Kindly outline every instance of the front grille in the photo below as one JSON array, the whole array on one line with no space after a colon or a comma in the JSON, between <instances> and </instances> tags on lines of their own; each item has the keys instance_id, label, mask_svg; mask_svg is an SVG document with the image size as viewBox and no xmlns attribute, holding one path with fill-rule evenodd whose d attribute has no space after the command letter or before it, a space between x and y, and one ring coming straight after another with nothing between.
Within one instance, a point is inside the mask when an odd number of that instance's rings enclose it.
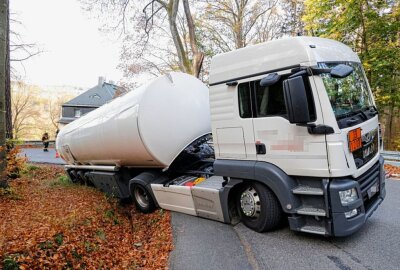
<instances>
[{"instance_id":1,"label":"front grille","mask_svg":"<svg viewBox=\"0 0 400 270\"><path fill-rule=\"evenodd\" d=\"M365 209L368 210L369 208L379 195L380 190L379 189L379 185L380 167L379 160L377 163L366 172L362 175L355 179L359 183L364 203ZM376 193L372 197L370 192L371 187L372 187L377 184L378 185L378 189Z\"/></svg>"}]
</instances>

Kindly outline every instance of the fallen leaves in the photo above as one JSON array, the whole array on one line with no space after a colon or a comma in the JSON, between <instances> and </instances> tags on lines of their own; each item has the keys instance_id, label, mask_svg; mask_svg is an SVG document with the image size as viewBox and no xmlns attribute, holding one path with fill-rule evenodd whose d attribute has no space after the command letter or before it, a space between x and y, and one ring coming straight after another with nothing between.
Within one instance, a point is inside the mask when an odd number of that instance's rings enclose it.
<instances>
[{"instance_id":1,"label":"fallen leaves","mask_svg":"<svg viewBox=\"0 0 400 270\"><path fill-rule=\"evenodd\" d=\"M132 204L122 205L93 188L76 185L67 185L63 179L64 173L62 167L42 166L29 169L27 175L17 180L10 181L11 187L18 196L18 200L11 196L0 196L0 268L17 269L15 266L21 269L161 269L167 268L169 253L172 249L172 237L169 212L159 210L151 214L142 214L136 211Z\"/></svg>"},{"instance_id":2,"label":"fallen leaves","mask_svg":"<svg viewBox=\"0 0 400 270\"><path fill-rule=\"evenodd\" d=\"M395 179L400 179L400 167L392 165L386 164L385 163L384 167L387 175L392 178Z\"/></svg>"}]
</instances>

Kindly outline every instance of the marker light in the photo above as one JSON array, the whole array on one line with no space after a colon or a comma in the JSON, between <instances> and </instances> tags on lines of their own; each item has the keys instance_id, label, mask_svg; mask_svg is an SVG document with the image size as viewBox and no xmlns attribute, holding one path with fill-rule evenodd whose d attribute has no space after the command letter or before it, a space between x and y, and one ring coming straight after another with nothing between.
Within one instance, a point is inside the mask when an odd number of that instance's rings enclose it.
<instances>
[{"instance_id":1,"label":"marker light","mask_svg":"<svg viewBox=\"0 0 400 270\"><path fill-rule=\"evenodd\" d=\"M353 217L358 214L358 210L356 209L354 209L348 212L345 212L345 217L348 218L349 218Z\"/></svg>"}]
</instances>

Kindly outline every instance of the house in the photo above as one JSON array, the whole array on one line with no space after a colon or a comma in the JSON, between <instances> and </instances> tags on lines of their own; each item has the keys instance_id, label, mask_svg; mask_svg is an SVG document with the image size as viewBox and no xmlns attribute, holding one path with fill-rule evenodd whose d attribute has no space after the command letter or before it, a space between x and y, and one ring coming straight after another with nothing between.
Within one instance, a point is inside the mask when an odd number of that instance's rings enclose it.
<instances>
[{"instance_id":1,"label":"house","mask_svg":"<svg viewBox=\"0 0 400 270\"><path fill-rule=\"evenodd\" d=\"M116 97L121 95L127 91L123 88L118 86L111 82L107 83L103 77L99 77L98 83L95 87L91 88L78 96L67 102L62 105L61 119L58 122L60 128L69 123L89 112L103 105L111 100Z\"/></svg>"}]
</instances>

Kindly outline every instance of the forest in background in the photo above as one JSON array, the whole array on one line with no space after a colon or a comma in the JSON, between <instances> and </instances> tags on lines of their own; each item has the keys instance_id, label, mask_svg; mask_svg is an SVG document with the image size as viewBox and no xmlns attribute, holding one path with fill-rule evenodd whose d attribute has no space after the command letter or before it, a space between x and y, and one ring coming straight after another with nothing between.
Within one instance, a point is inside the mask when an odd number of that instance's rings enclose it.
<instances>
[{"instance_id":1,"label":"forest in background","mask_svg":"<svg viewBox=\"0 0 400 270\"><path fill-rule=\"evenodd\" d=\"M210 58L216 54L283 37L303 35L331 38L343 42L352 48L360 57L377 103L384 134L384 144L386 150L400 150L400 95L398 91L400 83L400 1L390 0L219 0L150 0L146 1L124 0L81 0L83 8L92 16L96 16L104 22L102 30L110 35L123 39L123 47L121 53L119 66L124 72L125 84L132 87L131 81L144 73L156 76L171 71L181 71L194 75L207 82Z\"/></svg>"}]
</instances>

